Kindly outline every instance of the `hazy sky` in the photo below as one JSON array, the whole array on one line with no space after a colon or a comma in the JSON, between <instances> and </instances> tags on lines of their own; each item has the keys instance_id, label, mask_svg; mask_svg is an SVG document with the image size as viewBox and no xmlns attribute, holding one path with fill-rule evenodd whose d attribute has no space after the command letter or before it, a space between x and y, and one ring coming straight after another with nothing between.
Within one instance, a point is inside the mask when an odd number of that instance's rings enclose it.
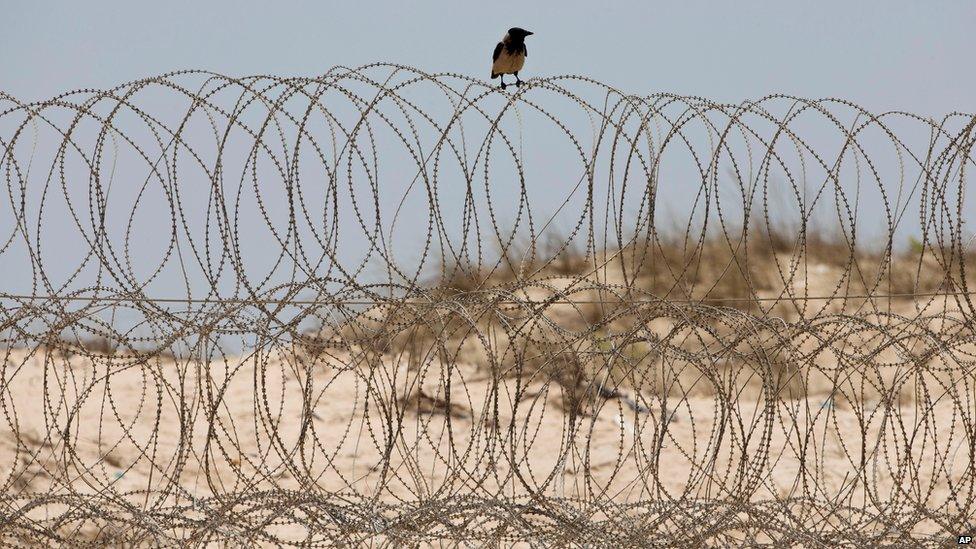
<instances>
[{"instance_id":1,"label":"hazy sky","mask_svg":"<svg viewBox=\"0 0 976 549\"><path fill-rule=\"evenodd\" d=\"M813 98L835 97L852 100L871 111L903 110L934 118L952 111L976 112L976 1L665 2L529 1L436 2L308 1L175 0L165 1L0 1L0 90L30 102L80 88L108 88L134 79L182 69L203 69L231 76L262 74L314 76L340 64L351 67L380 61L411 65L430 72L454 72L487 79L493 47L509 27L520 26L536 32L528 41L530 56L521 77L582 74L607 83L629 94L677 93L733 103L777 93ZM578 179L577 172L562 175L552 166L573 168L572 157L557 157L553 143L563 138L553 127L525 131L534 209L556 208ZM55 195L44 208L45 272L61 285L90 251ZM167 208L154 207L137 219L144 224L136 251L171 259L163 244L151 245L145 235L168 236ZM19 243L6 256L26 267L4 276L0 292L37 292L37 273L27 268L25 244ZM674 212L674 198L696 199L697 180L693 171L661 179L659 191ZM407 171L385 169L384 193L395 200L397 186L409 181L415 167L407 162ZM181 295L183 280L174 274L145 289L150 295ZM27 189L29 215L37 210L46 171L37 168ZM68 173L70 190L88 198L89 173L84 168ZM860 207L876 229L881 226L880 201L867 195ZM146 168L135 163L136 169L113 193L138 190ZM264 198L284 199L273 178L262 179ZM129 210L124 200L113 198L112 214L123 221ZM400 239L423 242L423 224L417 224ZM494 171L492 188L514 183L503 171ZM211 182L182 175L181 184L207 189ZM359 227L344 214L344 244ZM247 270L257 280L262 279L258 258L251 257ZM11 234L13 220L0 217L0 235ZM94 283L88 274L70 283L80 287ZM152 270L154 262L138 260L135 266ZM680 151L670 154L665 165L683 157ZM888 157L880 170L897 170ZM830 157L837 149L817 144ZM910 231L915 208L905 219ZM303 182L314 188L321 178Z\"/></svg>"},{"instance_id":2,"label":"hazy sky","mask_svg":"<svg viewBox=\"0 0 976 549\"><path fill-rule=\"evenodd\" d=\"M142 76L186 68L201 68L232 75L263 73L312 75L336 65L353 66L375 61L399 62L435 72L452 71L478 76L487 75L492 46L509 26L521 26L534 31L525 76L583 73L636 94L667 91L735 102L779 91L809 97L837 96L851 99L875 111L893 109L936 115L956 109L972 112L975 103L976 1L668 2L493 1L489 2L314 2L217 0L152 2L6 1L0 21L0 88L23 99L45 97L70 88L103 87Z\"/></svg>"},{"instance_id":3,"label":"hazy sky","mask_svg":"<svg viewBox=\"0 0 976 549\"><path fill-rule=\"evenodd\" d=\"M735 103L779 92L812 98L835 97L849 99L872 111L903 110L937 118L950 111L976 112L976 1L909 2L576 2L423 2L415 3L180 0L167 2L6 2L0 15L0 89L24 100L38 100L79 88L107 88L134 79L182 69L203 69L233 76L263 74L316 76L337 65L354 66L380 61L411 65L430 72L454 72L488 79L492 48L508 27L520 26L536 32L528 41L530 56L521 76L584 74L636 95L669 92ZM557 207L579 175L551 146L559 132L525 131L527 147L535 147L527 162L535 208ZM663 208L678 210L678 198L694 199L698 182L693 171L660 179ZM59 254L73 246L63 236L78 232L70 223L60 227L57 214L46 218L47 251L70 272L74 265ZM383 193L396 203L398 185L409 183L416 166L406 163L407 170L384 170ZM879 199L864 195L859 206L870 221L881 228ZM87 197L88 173L84 169L69 174L73 188ZM34 209L45 172L36 169L28 190ZM4 287L27 288L36 275L24 268L18 283L7 276ZM898 171L894 156L879 158L880 172ZM270 177L261 181L267 196L284 196ZM815 134L804 134L830 158L838 149L817 142ZM492 188L507 184L503 172L493 172ZM680 151L669 154L666 165L682 158ZM143 171L124 181L139 183L145 176ZM185 185L210 185L184 176ZM906 208L909 229L916 209ZM123 203L112 210L122 215L128 211ZM148 214L141 222L164 223ZM13 227L0 221L4 237ZM557 168L564 165L573 173L561 174ZM88 253L82 242L75 251ZM884 181L890 190L898 182Z\"/></svg>"}]
</instances>

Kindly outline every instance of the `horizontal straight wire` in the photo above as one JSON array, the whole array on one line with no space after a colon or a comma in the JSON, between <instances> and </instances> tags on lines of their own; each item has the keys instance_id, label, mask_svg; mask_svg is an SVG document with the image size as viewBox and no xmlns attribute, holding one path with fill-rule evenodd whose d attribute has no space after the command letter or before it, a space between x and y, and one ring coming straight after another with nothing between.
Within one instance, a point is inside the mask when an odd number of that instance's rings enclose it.
<instances>
[{"instance_id":1,"label":"horizontal straight wire","mask_svg":"<svg viewBox=\"0 0 976 549\"><path fill-rule=\"evenodd\" d=\"M128 297L122 296L100 297L14 294L0 293L0 299L24 300L125 303L132 302L205 304L266 305L380 305L394 303L420 305L425 303L402 298L391 298L384 300L357 300L323 299L318 300L258 299L227 298L216 299ZM664 302L687 303L732 302L827 301L857 299L901 299L925 297L944 297L976 295L976 292L960 292L934 292L875 294L840 294L828 296L760 297L704 297L695 299L681 298L633 299L625 302L651 304ZM506 304L601 304L614 303L613 299L601 300L583 299L579 300L567 299L503 299L494 302ZM459 298L482 295L476 292L454 294L452 298ZM426 304L432 304L451 300L442 300Z\"/></svg>"}]
</instances>

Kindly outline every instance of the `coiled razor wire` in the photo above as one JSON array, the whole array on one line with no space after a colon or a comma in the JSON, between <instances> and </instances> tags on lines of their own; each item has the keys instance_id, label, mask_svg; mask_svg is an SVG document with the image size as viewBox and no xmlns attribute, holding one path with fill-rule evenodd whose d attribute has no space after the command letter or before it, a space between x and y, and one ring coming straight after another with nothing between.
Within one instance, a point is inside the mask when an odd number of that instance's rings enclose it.
<instances>
[{"instance_id":1,"label":"coiled razor wire","mask_svg":"<svg viewBox=\"0 0 976 549\"><path fill-rule=\"evenodd\" d=\"M469 77L378 63L355 69L338 67L317 78L229 77L202 71L183 71L30 103L0 92L0 170L6 183L0 218L2 376L0 393L0 536L11 545L208 545L326 546L525 545L532 546L943 545L976 528L976 415L970 214L965 175L974 169L975 117L959 112L934 120L903 112L873 114L847 101L776 95L735 105L663 93L637 97L581 76L543 77L504 92Z\"/></svg>"}]
</instances>

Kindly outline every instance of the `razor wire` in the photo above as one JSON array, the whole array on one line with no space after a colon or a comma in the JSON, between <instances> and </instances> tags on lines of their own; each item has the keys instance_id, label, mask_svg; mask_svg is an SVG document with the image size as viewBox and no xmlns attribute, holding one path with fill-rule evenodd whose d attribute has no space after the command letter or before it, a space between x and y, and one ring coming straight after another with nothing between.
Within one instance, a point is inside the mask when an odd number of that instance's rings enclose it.
<instances>
[{"instance_id":1,"label":"razor wire","mask_svg":"<svg viewBox=\"0 0 976 549\"><path fill-rule=\"evenodd\" d=\"M975 158L976 116L956 111L936 120L905 112L872 113L849 101L775 95L735 105L665 93L637 96L579 75L539 77L504 91L460 74L428 74L407 66L376 64L308 77L231 77L203 71L182 71L30 102L0 92L0 168L5 184L1 226L0 535L8 544L98 546L107 544L320 546L525 545L532 546L941 545L976 528L976 412L972 289L967 282L976 257L966 223L976 210L965 190Z\"/></svg>"}]
</instances>

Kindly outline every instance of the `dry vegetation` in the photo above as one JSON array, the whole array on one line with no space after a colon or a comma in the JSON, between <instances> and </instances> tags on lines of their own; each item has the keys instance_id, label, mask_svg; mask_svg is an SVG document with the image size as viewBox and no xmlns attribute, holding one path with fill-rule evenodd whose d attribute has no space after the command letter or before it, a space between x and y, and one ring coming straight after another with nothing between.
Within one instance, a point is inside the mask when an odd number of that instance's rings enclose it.
<instances>
[{"instance_id":1,"label":"dry vegetation","mask_svg":"<svg viewBox=\"0 0 976 549\"><path fill-rule=\"evenodd\" d=\"M650 410L661 393L673 397L751 394L755 398L835 398L839 404L882 393L892 386L891 370L861 368L853 375L846 370L860 366L856 359L835 356L805 333L809 322L843 313L871 314L877 322L892 322L886 315L942 311L958 301L953 297L925 295L956 290L961 275L976 265L971 253L961 267L954 251L915 243L902 250L853 251L845 239L812 232L799 238L755 224L748 234L708 236L697 241L656 235L621 249L590 253L554 238L544 246L503 255L497 263L480 267L447 262L425 295L408 300L409 306L388 305L349 313L348 317L303 338L313 356L330 347L359 351L366 360L403 362L412 370L456 364L475 365L485 376L543 383L560 389L564 412L583 414L616 393L633 396L635 409ZM851 349L869 348L885 339L885 335L871 331L850 337ZM919 338L901 346L926 346ZM418 392L413 400L428 398Z\"/></svg>"},{"instance_id":2,"label":"dry vegetation","mask_svg":"<svg viewBox=\"0 0 976 549\"><path fill-rule=\"evenodd\" d=\"M100 486L137 494L163 467L182 487L216 480L203 497L217 497L253 477L252 490L307 490L306 475L323 491L368 493L385 474L395 478L380 498L384 501L412 501L436 496L431 487L458 472L507 467L542 478L553 475L564 484L538 489L548 495L610 500L622 504L667 499L685 490L687 497L750 502L825 501L842 492L846 506L878 514L883 497L931 510L963 496L947 483L960 473L939 444L905 444L913 435L890 428L904 416L921 413L923 429L949 433L961 408L972 404L962 357L976 350L954 321L960 302L918 294L954 289L962 270L937 249L914 247L890 255L877 251L852 254L845 242L812 236L803 244L756 230L740 248L723 235L692 242L658 236L620 250L593 252L560 244L513 255L488 268L445 266L433 284L407 299L367 308L337 307L323 327L291 337L292 345L206 363L162 349L138 351L105 337L74 334L8 358L8 367L30 363L9 388L19 410L29 409L29 387L40 387L42 377L69 376L79 386L45 405L59 426L70 412L76 424L98 425L98 439L46 429L39 419L22 413L16 428L0 434L0 445L12 458L5 485L16 494L87 492L80 478L97 477ZM93 520L60 528L66 539L99 543L145 543L107 521ZM479 478L477 491L522 497L527 487L507 478ZM896 454L859 465L870 440ZM940 529L922 517L905 527L923 537ZM213 416L186 418L187 401L210 410ZM939 471L923 472L913 460L941 463ZM863 478L855 487L846 476L861 467ZM168 495L167 504L186 505L182 495ZM289 452L301 445L303 465ZM939 331L943 340L933 342L928 327ZM348 525L350 535L369 527ZM177 461L181 447L195 449ZM499 452L486 458L490 441ZM830 297L810 302L791 298Z\"/></svg>"}]
</instances>

